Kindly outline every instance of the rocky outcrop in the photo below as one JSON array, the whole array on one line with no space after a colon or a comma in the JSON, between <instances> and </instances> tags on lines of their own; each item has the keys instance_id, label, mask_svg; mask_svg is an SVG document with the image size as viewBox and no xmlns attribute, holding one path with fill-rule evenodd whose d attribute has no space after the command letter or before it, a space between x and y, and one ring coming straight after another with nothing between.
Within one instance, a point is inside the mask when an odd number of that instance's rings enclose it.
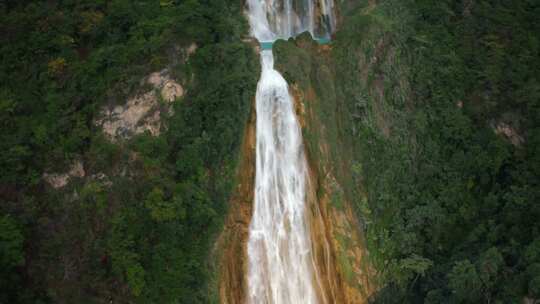
<instances>
[{"instance_id":1,"label":"rocky outcrop","mask_svg":"<svg viewBox=\"0 0 540 304\"><path fill-rule=\"evenodd\" d=\"M160 72L154 72L148 76L146 82L151 85L152 85L154 89L158 90L162 99L167 102L172 102L184 95L184 88L178 83L170 78L167 70L164 70Z\"/></svg>"},{"instance_id":2,"label":"rocky outcrop","mask_svg":"<svg viewBox=\"0 0 540 304\"><path fill-rule=\"evenodd\" d=\"M68 184L71 178L80 178L85 177L86 174L84 168L82 161L75 161L70 167L69 171L64 173L47 173L47 172L43 174L43 179L52 187L56 189L62 188Z\"/></svg>"},{"instance_id":3,"label":"rocky outcrop","mask_svg":"<svg viewBox=\"0 0 540 304\"><path fill-rule=\"evenodd\" d=\"M521 146L524 142L525 141L523 137L518 133L518 131L509 124L504 122L499 122L495 123L492 123L492 127L497 135L502 136L509 141L512 145L517 146Z\"/></svg>"},{"instance_id":4,"label":"rocky outcrop","mask_svg":"<svg viewBox=\"0 0 540 304\"><path fill-rule=\"evenodd\" d=\"M122 139L128 139L134 135L146 132L154 136L159 136L162 127L161 120L162 113L170 113L171 109L171 103L185 95L184 88L180 84L170 77L168 70L161 70L163 71L153 73L148 76L141 82L141 86L150 85L150 90L132 97L123 105L119 105L112 107L104 107L95 123L97 126L101 126L103 131L111 141L115 141ZM162 99L164 103L160 102Z\"/></svg>"},{"instance_id":5,"label":"rocky outcrop","mask_svg":"<svg viewBox=\"0 0 540 304\"><path fill-rule=\"evenodd\" d=\"M540 302L540 300L532 298L526 297L524 298L522 303L525 304L539 304Z\"/></svg>"}]
</instances>

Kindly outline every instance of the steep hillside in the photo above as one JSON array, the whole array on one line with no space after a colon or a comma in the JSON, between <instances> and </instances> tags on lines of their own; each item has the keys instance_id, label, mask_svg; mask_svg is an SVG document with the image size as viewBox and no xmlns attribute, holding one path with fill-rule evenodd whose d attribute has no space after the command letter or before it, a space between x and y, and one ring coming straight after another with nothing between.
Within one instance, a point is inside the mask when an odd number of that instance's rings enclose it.
<instances>
[{"instance_id":1,"label":"steep hillside","mask_svg":"<svg viewBox=\"0 0 540 304\"><path fill-rule=\"evenodd\" d=\"M248 30L243 1L211 0L152 0L9 1L0 2L0 268L0 303L243 303L246 297L246 243L252 209L255 172L255 116L254 101L259 65L253 42L245 40ZM309 169L307 203L314 257L321 287L331 303L536 303L540 300L540 17L540 2L532 0L335 0L337 29L328 45L319 45L307 34L274 44L275 68L287 79L302 132ZM316 0L318 19L324 21Z\"/></svg>"},{"instance_id":2,"label":"steep hillside","mask_svg":"<svg viewBox=\"0 0 540 304\"><path fill-rule=\"evenodd\" d=\"M335 167L337 184L343 188L364 228L372 283L378 290L370 300L381 303L443 303L516 302L539 297L538 246L538 187L540 168L538 160L539 76L539 5L529 1L514 1L510 4L502 1L368 1L344 2L341 6L340 26L330 46L315 47L307 37L276 45L278 68L288 80L297 85L292 87L298 98L306 101L298 111L318 118L318 123L304 130L308 150L315 167L330 164ZM331 157L329 163L325 161L324 150Z\"/></svg>"},{"instance_id":3,"label":"steep hillside","mask_svg":"<svg viewBox=\"0 0 540 304\"><path fill-rule=\"evenodd\" d=\"M221 1L9 1L0 3L0 121L0 228L0 303L207 303L218 297L210 285L215 272L207 259L224 220L244 127L247 121L256 79L256 59L251 47L242 43L246 28L240 5Z\"/></svg>"},{"instance_id":4,"label":"steep hillside","mask_svg":"<svg viewBox=\"0 0 540 304\"><path fill-rule=\"evenodd\" d=\"M279 41L275 44L274 50L277 59L276 68L281 71L291 86L291 92L295 99L297 114L300 120L311 171L310 185L312 193L309 203L313 214L312 230L315 243L327 240L326 249L320 244L317 262L324 265L329 269L327 275L330 279L329 286L334 286L333 301L337 303L364 303L373 289L370 280L372 274L367 257L361 221L354 213L352 202L362 193L358 184L354 184L351 170L352 160L351 138L345 134L347 113L343 112L345 108L341 91L336 85L336 72L331 47L325 45L321 46L311 40L310 34L306 33L289 42ZM325 257L325 250L331 252L330 256Z\"/></svg>"}]
</instances>

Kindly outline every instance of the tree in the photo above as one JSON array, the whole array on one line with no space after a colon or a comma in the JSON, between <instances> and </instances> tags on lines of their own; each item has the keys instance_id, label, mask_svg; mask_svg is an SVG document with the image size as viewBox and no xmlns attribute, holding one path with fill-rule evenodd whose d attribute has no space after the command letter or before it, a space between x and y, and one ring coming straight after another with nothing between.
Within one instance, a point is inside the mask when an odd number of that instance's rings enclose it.
<instances>
[{"instance_id":1,"label":"tree","mask_svg":"<svg viewBox=\"0 0 540 304\"><path fill-rule=\"evenodd\" d=\"M16 270L16 267L23 265L25 261L23 251L23 246L24 238L15 221L10 217L6 215L2 215L0 218L0 267L2 271L0 275L0 297L0 303L11 303L17 300L20 286L19 276Z\"/></svg>"},{"instance_id":2,"label":"tree","mask_svg":"<svg viewBox=\"0 0 540 304\"><path fill-rule=\"evenodd\" d=\"M173 220L178 218L179 214L179 210L170 202L164 199L164 194L162 190L158 188L154 188L148 195L145 201L145 206L150 210L150 214L152 219L158 222L163 222Z\"/></svg>"},{"instance_id":3,"label":"tree","mask_svg":"<svg viewBox=\"0 0 540 304\"><path fill-rule=\"evenodd\" d=\"M475 266L468 260L462 260L464 261L457 262L448 275L448 285L451 289L452 293L458 301L463 301L469 303L477 303L481 300L482 281L476 270Z\"/></svg>"},{"instance_id":4,"label":"tree","mask_svg":"<svg viewBox=\"0 0 540 304\"><path fill-rule=\"evenodd\" d=\"M23 246L24 238L14 220L8 216L5 215L0 217L0 267L5 270L8 271L24 263Z\"/></svg>"}]
</instances>

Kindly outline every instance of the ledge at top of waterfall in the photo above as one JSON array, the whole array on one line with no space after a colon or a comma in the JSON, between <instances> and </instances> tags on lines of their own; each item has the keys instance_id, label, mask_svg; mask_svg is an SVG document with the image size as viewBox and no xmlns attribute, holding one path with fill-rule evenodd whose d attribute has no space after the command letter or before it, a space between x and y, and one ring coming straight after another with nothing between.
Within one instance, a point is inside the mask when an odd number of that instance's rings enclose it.
<instances>
[{"instance_id":1,"label":"ledge at top of waterfall","mask_svg":"<svg viewBox=\"0 0 540 304\"><path fill-rule=\"evenodd\" d=\"M251 29L252 36L267 45L272 42L278 39L288 39L306 31L310 33L316 40L324 42L328 41L335 27L334 0L247 0L247 13Z\"/></svg>"},{"instance_id":2,"label":"ledge at top of waterfall","mask_svg":"<svg viewBox=\"0 0 540 304\"><path fill-rule=\"evenodd\" d=\"M281 40L282 39L278 39L275 41L260 41L259 43L261 47L262 50L270 50L272 49L274 44L277 40ZM314 38L313 40L319 44L323 45L328 44L332 41L331 40L330 38Z\"/></svg>"}]
</instances>

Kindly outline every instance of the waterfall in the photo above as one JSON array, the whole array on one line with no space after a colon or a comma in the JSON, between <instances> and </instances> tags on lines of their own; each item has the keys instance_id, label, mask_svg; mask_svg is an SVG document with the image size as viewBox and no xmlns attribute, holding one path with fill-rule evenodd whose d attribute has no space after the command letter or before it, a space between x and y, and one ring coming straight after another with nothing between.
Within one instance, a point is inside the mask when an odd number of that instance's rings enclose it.
<instances>
[{"instance_id":1,"label":"waterfall","mask_svg":"<svg viewBox=\"0 0 540 304\"><path fill-rule=\"evenodd\" d=\"M261 42L266 41L274 41L277 39L287 39L306 31L310 32L313 37L328 38L335 27L334 4L333 0L247 0L248 10L248 16L251 29L251 34Z\"/></svg>"},{"instance_id":2,"label":"waterfall","mask_svg":"<svg viewBox=\"0 0 540 304\"><path fill-rule=\"evenodd\" d=\"M256 100L257 121L256 126L256 167L254 211L249 229L248 250L248 287L247 302L251 304L273 303L278 304L312 304L326 301L319 298L321 294L313 258L309 222L306 209L307 163L303 147L301 130L294 111L293 101L289 93L287 83L280 73L274 69L274 59L272 50L263 50L261 54L262 73L257 87ZM248 0L248 13L252 35L260 41L273 41L279 38L288 38L307 30L314 36L319 32L328 37L333 23L332 0L322 0L318 2L310 0ZM315 18L316 4L321 12L321 19L326 20L326 26Z\"/></svg>"}]
</instances>

